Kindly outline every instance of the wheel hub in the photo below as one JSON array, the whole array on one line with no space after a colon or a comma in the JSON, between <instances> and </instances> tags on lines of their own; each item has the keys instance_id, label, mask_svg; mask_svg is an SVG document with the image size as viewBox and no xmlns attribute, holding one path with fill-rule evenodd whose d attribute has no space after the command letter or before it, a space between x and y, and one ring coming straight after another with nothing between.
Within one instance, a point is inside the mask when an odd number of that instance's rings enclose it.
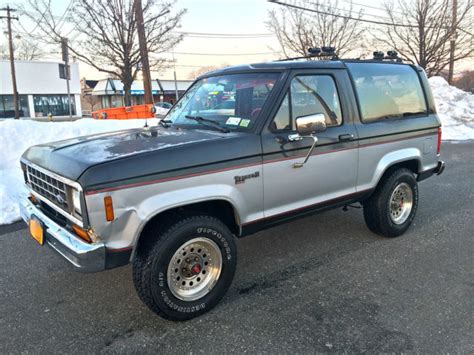
<instances>
[{"instance_id":1,"label":"wheel hub","mask_svg":"<svg viewBox=\"0 0 474 355\"><path fill-rule=\"evenodd\" d=\"M167 275L167 279L170 290L175 297L185 301L192 301L201 298L211 291L217 282L221 272L222 266L222 255L219 248L215 242L207 238L194 238L181 246L172 257L168 267Z\"/></svg>"},{"instance_id":2,"label":"wheel hub","mask_svg":"<svg viewBox=\"0 0 474 355\"><path fill-rule=\"evenodd\" d=\"M403 224L408 218L411 212L413 205L413 192L410 186L406 183L401 183L396 186L391 195L389 203L390 211L390 217L393 223L398 224Z\"/></svg>"},{"instance_id":3,"label":"wheel hub","mask_svg":"<svg viewBox=\"0 0 474 355\"><path fill-rule=\"evenodd\" d=\"M199 274L201 272L202 268L201 264L197 263L196 265L195 263L191 269L192 274L195 275Z\"/></svg>"}]
</instances>

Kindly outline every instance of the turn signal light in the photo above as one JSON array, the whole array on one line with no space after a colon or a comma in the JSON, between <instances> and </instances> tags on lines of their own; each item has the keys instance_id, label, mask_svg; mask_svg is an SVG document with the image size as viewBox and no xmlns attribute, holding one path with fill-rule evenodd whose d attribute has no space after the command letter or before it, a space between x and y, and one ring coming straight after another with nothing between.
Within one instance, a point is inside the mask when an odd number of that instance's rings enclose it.
<instances>
[{"instance_id":1,"label":"turn signal light","mask_svg":"<svg viewBox=\"0 0 474 355\"><path fill-rule=\"evenodd\" d=\"M106 220L109 221L113 221L114 219L114 213L113 206L112 197L108 196L104 198L104 203L106 215Z\"/></svg>"},{"instance_id":2,"label":"turn signal light","mask_svg":"<svg viewBox=\"0 0 474 355\"><path fill-rule=\"evenodd\" d=\"M90 243L92 242L92 240L89 235L87 231L75 224L72 224L72 227L75 233L82 239Z\"/></svg>"},{"instance_id":3,"label":"turn signal light","mask_svg":"<svg viewBox=\"0 0 474 355\"><path fill-rule=\"evenodd\" d=\"M33 202L35 204L39 203L38 202L36 198L33 194L30 194L30 198L31 202Z\"/></svg>"}]
</instances>

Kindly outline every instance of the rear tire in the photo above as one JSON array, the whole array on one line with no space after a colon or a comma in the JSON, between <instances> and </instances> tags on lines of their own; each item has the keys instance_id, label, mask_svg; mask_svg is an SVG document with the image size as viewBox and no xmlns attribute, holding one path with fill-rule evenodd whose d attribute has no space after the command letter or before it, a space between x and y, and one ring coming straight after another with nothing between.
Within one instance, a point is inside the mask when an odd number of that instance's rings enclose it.
<instances>
[{"instance_id":1,"label":"rear tire","mask_svg":"<svg viewBox=\"0 0 474 355\"><path fill-rule=\"evenodd\" d=\"M237 253L233 235L224 223L211 216L200 215L187 217L173 224L162 233L158 232L156 238L148 238L149 242L142 245L138 250L133 263L133 279L136 290L140 298L153 312L166 319L180 321L191 319L212 309L223 297L231 284L236 269Z\"/></svg>"},{"instance_id":2,"label":"rear tire","mask_svg":"<svg viewBox=\"0 0 474 355\"><path fill-rule=\"evenodd\" d=\"M366 224L371 231L377 234L390 238L402 235L410 226L416 214L419 196L417 181L413 172L405 168L401 168L390 171L386 177L380 182L372 196L364 203L364 216Z\"/></svg>"}]
</instances>

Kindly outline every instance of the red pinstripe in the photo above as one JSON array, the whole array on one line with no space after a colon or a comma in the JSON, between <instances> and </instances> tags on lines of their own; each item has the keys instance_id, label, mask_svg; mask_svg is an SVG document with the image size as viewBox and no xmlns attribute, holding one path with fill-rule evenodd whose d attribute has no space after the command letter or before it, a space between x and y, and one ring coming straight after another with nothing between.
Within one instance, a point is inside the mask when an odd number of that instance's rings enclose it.
<instances>
[{"instance_id":1,"label":"red pinstripe","mask_svg":"<svg viewBox=\"0 0 474 355\"><path fill-rule=\"evenodd\" d=\"M95 190L90 190L85 192L86 195L91 195L106 192L114 191L129 188L143 186L147 185L167 182L177 180L199 176L217 173L231 170L235 170L247 167L256 166L264 164L268 164L288 160L297 159L306 156L306 154L302 154L289 157L281 158L260 162L238 165L226 168L210 170L202 172L183 175L174 177L158 179L154 180L136 183L126 184L120 186ZM354 147L330 150L325 152L320 152L312 155L322 155L327 154L360 148L397 142L421 137L434 135L438 133L435 132L433 133L426 133L388 141L373 143L362 144Z\"/></svg>"}]
</instances>

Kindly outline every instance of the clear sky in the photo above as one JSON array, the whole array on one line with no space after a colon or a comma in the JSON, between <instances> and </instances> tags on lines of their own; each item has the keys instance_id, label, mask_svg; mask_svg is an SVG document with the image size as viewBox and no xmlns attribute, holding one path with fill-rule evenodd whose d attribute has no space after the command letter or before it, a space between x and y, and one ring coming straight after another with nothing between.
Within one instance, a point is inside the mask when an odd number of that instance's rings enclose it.
<instances>
[{"instance_id":1,"label":"clear sky","mask_svg":"<svg viewBox=\"0 0 474 355\"><path fill-rule=\"evenodd\" d=\"M182 26L178 31L189 32L214 33L247 34L257 34L270 33L265 25L268 10L279 6L263 0L178 0L174 8L184 8L188 10L183 18ZM266 37L255 38L204 38L186 37L175 49L176 69L178 79L187 79L191 72L201 66L248 63L278 59L278 54L246 55L250 53L266 53L280 50L275 37ZM359 11L360 5L364 5L364 16L369 19L380 18L384 13L375 8L382 6L383 0L354 0L354 11ZM105 78L105 74L99 73L85 65L80 65L81 76L93 79ZM52 0L54 13L59 17L63 14L70 0ZM21 18L21 24L15 24L15 30L20 33L34 28L34 24L30 23L26 18ZM23 0L0 0L0 6L8 4L14 7L27 3ZM152 74L153 78L159 76L163 79L170 79L173 75L172 70L167 70L157 74ZM228 54L210 56L182 54L185 53L199 53ZM349 0L339 0L338 7L346 7ZM48 59L60 59L55 55L49 55ZM4 20L0 25L3 31L6 27ZM0 43L4 43L6 35L2 35ZM171 52L163 55L171 60Z\"/></svg>"}]
</instances>

